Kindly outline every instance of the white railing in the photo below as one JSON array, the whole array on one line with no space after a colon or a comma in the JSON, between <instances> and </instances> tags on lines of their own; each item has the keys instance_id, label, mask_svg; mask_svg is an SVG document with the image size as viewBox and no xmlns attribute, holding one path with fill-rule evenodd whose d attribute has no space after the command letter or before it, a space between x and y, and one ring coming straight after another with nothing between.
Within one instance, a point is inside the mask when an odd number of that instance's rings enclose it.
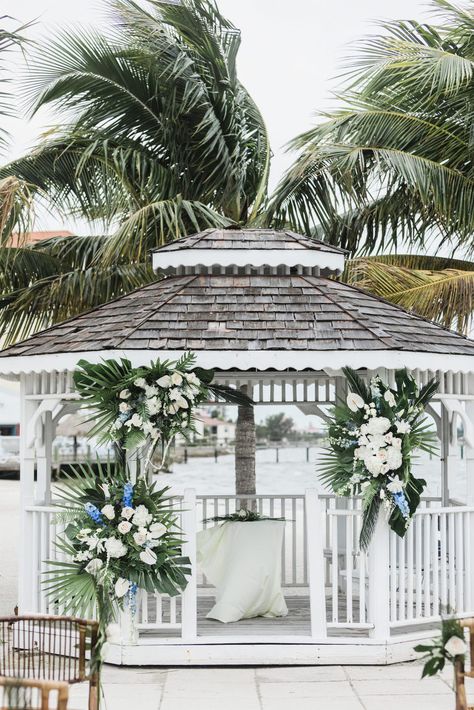
<instances>
[{"instance_id":1,"label":"white railing","mask_svg":"<svg viewBox=\"0 0 474 710\"><path fill-rule=\"evenodd\" d=\"M425 500L403 540L390 532L382 514L368 553L361 552L358 543L362 518L360 499L343 500L309 491L306 495L246 496L263 515L286 518L284 542L282 553L282 585L286 594L306 597L311 615L311 635L318 638L325 637L328 628L342 636L347 629L364 631L377 638L389 638L391 629L429 623L438 618L445 607L460 614L472 614L474 610L474 563L471 558L474 551L474 509L463 506L442 508L438 499ZM209 594L208 585L196 566L196 532L205 526L203 519L235 511L244 499L233 496L196 496L192 490L174 500L185 542L183 553L190 557L194 573L183 595L174 598L157 594L139 596L138 625L141 632L157 633L161 637L178 637L191 643L197 639L198 598ZM22 610L41 613L57 613L61 611L43 592L41 581L47 568L46 560L62 559L54 543L56 536L64 532L64 524L53 521L58 509L52 506L31 506L26 509L21 585Z\"/></svg>"},{"instance_id":2,"label":"white railing","mask_svg":"<svg viewBox=\"0 0 474 710\"><path fill-rule=\"evenodd\" d=\"M411 625L433 621L448 610L453 612L468 613L474 612L473 577L474 566L472 561L474 526L474 507L441 508L418 510L404 539L393 534L390 535L389 573L390 577L390 622L392 626Z\"/></svg>"}]
</instances>

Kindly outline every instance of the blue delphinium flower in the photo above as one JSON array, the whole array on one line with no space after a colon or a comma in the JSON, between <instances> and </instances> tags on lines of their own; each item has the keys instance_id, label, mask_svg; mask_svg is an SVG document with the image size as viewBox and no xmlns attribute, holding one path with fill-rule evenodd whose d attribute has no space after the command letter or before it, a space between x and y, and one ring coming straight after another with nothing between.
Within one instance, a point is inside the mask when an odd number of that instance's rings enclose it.
<instances>
[{"instance_id":1,"label":"blue delphinium flower","mask_svg":"<svg viewBox=\"0 0 474 710\"><path fill-rule=\"evenodd\" d=\"M131 583L125 599L125 605L129 608L132 615L136 614L137 606L137 597L138 585L135 583Z\"/></svg>"},{"instance_id":2,"label":"blue delphinium flower","mask_svg":"<svg viewBox=\"0 0 474 710\"><path fill-rule=\"evenodd\" d=\"M409 519L410 515L409 505L404 492L402 491L392 494L394 501L396 505L399 509L405 519Z\"/></svg>"},{"instance_id":3,"label":"blue delphinium flower","mask_svg":"<svg viewBox=\"0 0 474 710\"><path fill-rule=\"evenodd\" d=\"M124 507L132 507L133 497L133 491L134 487L131 482L128 482L124 485L122 502Z\"/></svg>"},{"instance_id":4,"label":"blue delphinium flower","mask_svg":"<svg viewBox=\"0 0 474 710\"><path fill-rule=\"evenodd\" d=\"M84 509L91 519L98 524L104 525L101 512L95 505L89 502L84 505Z\"/></svg>"}]
</instances>

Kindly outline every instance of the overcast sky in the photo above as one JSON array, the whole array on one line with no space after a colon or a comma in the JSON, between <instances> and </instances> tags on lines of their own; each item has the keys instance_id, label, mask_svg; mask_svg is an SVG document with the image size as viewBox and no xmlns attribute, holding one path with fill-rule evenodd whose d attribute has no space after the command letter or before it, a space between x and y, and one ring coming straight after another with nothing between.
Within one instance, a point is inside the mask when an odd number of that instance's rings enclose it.
<instances>
[{"instance_id":1,"label":"overcast sky","mask_svg":"<svg viewBox=\"0 0 474 710\"><path fill-rule=\"evenodd\" d=\"M274 155L272 167L272 185L276 182L292 159L285 151L285 145L292 137L312 126L315 112L335 106L332 95L341 81L336 78L347 55L356 48L358 39L375 29L374 22L381 19L410 18L422 19L430 16L426 1L413 0L219 0L220 9L242 30L242 45L239 56L240 78L250 91L260 107L267 123ZM37 20L37 24L28 31L31 38L44 41L62 27L80 24L106 27L110 19L107 0L0 0L0 15L8 14L22 22ZM30 122L24 116L7 123L13 138L7 158L18 155L35 142L42 129L55 122L54 114L43 112ZM52 216L44 216L40 227L47 228L60 227ZM14 58L14 69L17 75L25 68L19 52Z\"/></svg>"}]
</instances>

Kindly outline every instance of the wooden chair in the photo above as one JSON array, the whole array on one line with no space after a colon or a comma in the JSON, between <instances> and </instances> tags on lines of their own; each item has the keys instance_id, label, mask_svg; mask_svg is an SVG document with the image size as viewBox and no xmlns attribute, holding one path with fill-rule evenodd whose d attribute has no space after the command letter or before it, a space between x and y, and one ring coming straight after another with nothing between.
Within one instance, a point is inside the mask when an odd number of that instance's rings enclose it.
<instances>
[{"instance_id":1,"label":"wooden chair","mask_svg":"<svg viewBox=\"0 0 474 710\"><path fill-rule=\"evenodd\" d=\"M463 659L457 659L454 666L455 680L456 706L456 710L474 710L474 705L468 705L467 702L465 687L465 677L474 678L474 618L468 619L460 620L461 625L469 631L469 659L470 661L469 670L465 670L465 664Z\"/></svg>"},{"instance_id":2,"label":"wooden chair","mask_svg":"<svg viewBox=\"0 0 474 710\"><path fill-rule=\"evenodd\" d=\"M68 697L69 693L69 687L68 682L25 679L0 677L0 686L3 690L3 694L0 700L0 710L9 710L13 708L16 710L67 710ZM51 699L52 694L56 695L56 700Z\"/></svg>"},{"instance_id":3,"label":"wooden chair","mask_svg":"<svg viewBox=\"0 0 474 710\"><path fill-rule=\"evenodd\" d=\"M97 654L98 623L73 617L29 615L23 616L0 617L0 677L63 682L71 684L89 681L89 710L98 710L99 675L96 664Z\"/></svg>"}]
</instances>

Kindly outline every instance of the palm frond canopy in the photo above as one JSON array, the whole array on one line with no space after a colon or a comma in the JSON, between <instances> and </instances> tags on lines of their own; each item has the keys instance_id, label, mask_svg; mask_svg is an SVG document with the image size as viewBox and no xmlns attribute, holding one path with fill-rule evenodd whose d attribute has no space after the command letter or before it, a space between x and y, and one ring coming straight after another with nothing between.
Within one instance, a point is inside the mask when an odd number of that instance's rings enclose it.
<instances>
[{"instance_id":1,"label":"palm frond canopy","mask_svg":"<svg viewBox=\"0 0 474 710\"><path fill-rule=\"evenodd\" d=\"M399 255L388 255L376 257L354 259L348 263L344 277L347 283L354 284L422 316L441 323L447 327L455 327L461 333L467 332L472 324L472 317L474 310L474 262L427 256Z\"/></svg>"},{"instance_id":2,"label":"palm frond canopy","mask_svg":"<svg viewBox=\"0 0 474 710\"><path fill-rule=\"evenodd\" d=\"M352 250L368 251L405 241L423 242L432 234L440 235L440 240L472 247L474 224L474 170L472 148L472 126L474 115L474 46L472 29L474 20L472 9L457 8L444 0L434 0L434 5L443 15L443 24L430 26L413 22L392 22L384 24L384 33L367 39L357 58L352 58L349 79L340 111L321 116L316 126L293 141L292 147L301 153L277 190L270 212L281 222L290 220L303 229L326 228L332 241Z\"/></svg>"},{"instance_id":3,"label":"palm frond canopy","mask_svg":"<svg viewBox=\"0 0 474 710\"><path fill-rule=\"evenodd\" d=\"M266 129L257 107L237 77L236 59L240 43L240 32L220 14L213 0L185 0L177 5L151 0L143 7L129 0L115 0L113 24L108 36L84 31L71 31L41 46L30 65L26 89L32 113L49 104L66 117L74 114L75 120L54 131L32 154L8 166L7 170L42 187L56 206L121 225L116 247L145 231L147 247L156 246L182 232L248 219L266 197L269 149Z\"/></svg>"}]
</instances>

